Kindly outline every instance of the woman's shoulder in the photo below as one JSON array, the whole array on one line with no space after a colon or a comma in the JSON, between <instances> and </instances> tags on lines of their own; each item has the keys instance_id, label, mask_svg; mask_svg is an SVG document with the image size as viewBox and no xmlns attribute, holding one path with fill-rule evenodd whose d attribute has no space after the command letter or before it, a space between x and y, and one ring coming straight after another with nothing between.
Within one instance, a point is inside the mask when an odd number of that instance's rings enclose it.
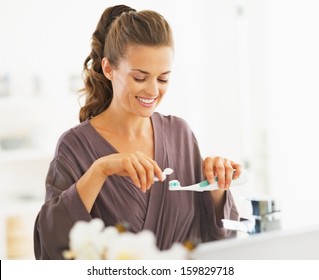
<instances>
[{"instance_id":1,"label":"woman's shoulder","mask_svg":"<svg viewBox=\"0 0 319 280\"><path fill-rule=\"evenodd\" d=\"M90 124L89 120L87 120L85 121L75 125L67 130L63 132L59 138L59 142L68 141L72 141L73 139L77 139L83 135L87 135L87 134L90 129Z\"/></svg>"},{"instance_id":2,"label":"woman's shoulder","mask_svg":"<svg viewBox=\"0 0 319 280\"><path fill-rule=\"evenodd\" d=\"M154 113L153 116L153 120L157 129L158 133L160 130L160 132L163 136L163 138L169 138L171 142L178 142L178 144L181 140L185 142L188 138L189 141L193 141L195 136L194 135L193 131L187 121L181 117L172 115L163 115L159 113Z\"/></svg>"},{"instance_id":3,"label":"woman's shoulder","mask_svg":"<svg viewBox=\"0 0 319 280\"><path fill-rule=\"evenodd\" d=\"M184 129L189 130L190 128L190 127L186 120L181 117L173 115L164 115L160 113L156 112L155 111L152 118L163 126L163 127L177 129Z\"/></svg>"},{"instance_id":4,"label":"woman's shoulder","mask_svg":"<svg viewBox=\"0 0 319 280\"><path fill-rule=\"evenodd\" d=\"M81 149L92 133L90 124L89 119L85 121L80 123L63 132L59 138L56 147L56 154L60 153L67 150L81 150Z\"/></svg>"}]
</instances>

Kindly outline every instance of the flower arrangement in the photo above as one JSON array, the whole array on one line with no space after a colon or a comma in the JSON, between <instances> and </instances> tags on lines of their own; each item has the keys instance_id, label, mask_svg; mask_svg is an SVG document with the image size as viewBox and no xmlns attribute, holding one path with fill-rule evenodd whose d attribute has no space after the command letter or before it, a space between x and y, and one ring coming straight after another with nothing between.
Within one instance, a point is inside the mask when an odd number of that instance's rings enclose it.
<instances>
[{"instance_id":1,"label":"flower arrangement","mask_svg":"<svg viewBox=\"0 0 319 280\"><path fill-rule=\"evenodd\" d=\"M78 221L72 228L69 235L70 240L69 245L69 250L63 251L63 256L65 259L88 260L99 260L103 259L114 260L135 260L139 259L143 260L168 259L189 259L189 247L176 242L170 249L162 251L157 248L154 233L148 230L144 230L138 233L129 232L125 230L125 225L121 224L116 226L105 227L103 221L96 218L88 222L82 221Z\"/></svg>"}]
</instances>

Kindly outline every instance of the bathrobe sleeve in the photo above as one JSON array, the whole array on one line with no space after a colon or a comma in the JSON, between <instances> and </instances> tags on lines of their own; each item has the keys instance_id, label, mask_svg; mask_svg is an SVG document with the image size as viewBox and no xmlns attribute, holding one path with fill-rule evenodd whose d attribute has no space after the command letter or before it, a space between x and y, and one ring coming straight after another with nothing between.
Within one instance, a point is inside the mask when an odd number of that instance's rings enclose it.
<instances>
[{"instance_id":1,"label":"bathrobe sleeve","mask_svg":"<svg viewBox=\"0 0 319 280\"><path fill-rule=\"evenodd\" d=\"M46 195L45 202L36 218L34 230L34 251L36 259L62 259L62 252L67 249L69 232L76 221L81 220L89 221L92 217L87 211L81 200L75 187L75 183L81 176L81 158L76 166L69 161L74 156L70 149L61 141L59 144L54 158L50 165L46 180Z\"/></svg>"}]
</instances>

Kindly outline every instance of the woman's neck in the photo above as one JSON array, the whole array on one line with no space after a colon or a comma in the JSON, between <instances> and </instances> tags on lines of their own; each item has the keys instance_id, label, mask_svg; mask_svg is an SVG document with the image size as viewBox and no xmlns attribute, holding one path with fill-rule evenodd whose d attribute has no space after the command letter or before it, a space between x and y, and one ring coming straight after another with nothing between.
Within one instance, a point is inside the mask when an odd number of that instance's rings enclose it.
<instances>
[{"instance_id":1,"label":"woman's neck","mask_svg":"<svg viewBox=\"0 0 319 280\"><path fill-rule=\"evenodd\" d=\"M96 128L100 130L105 130L109 133L124 137L132 138L137 138L143 135L149 134L152 129L152 126L150 117L141 117L132 115L115 113L111 112L111 110L106 110L91 120L92 125Z\"/></svg>"}]
</instances>

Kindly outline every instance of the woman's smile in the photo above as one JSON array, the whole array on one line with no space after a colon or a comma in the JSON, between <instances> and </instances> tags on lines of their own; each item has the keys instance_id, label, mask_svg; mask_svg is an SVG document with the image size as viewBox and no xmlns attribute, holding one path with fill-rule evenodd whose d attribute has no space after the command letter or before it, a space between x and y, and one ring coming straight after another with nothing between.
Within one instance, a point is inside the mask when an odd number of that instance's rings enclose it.
<instances>
[{"instance_id":1,"label":"woman's smile","mask_svg":"<svg viewBox=\"0 0 319 280\"><path fill-rule=\"evenodd\" d=\"M136 96L136 98L139 103L140 104L145 107L151 107L155 104L155 100L156 102L157 98L148 98Z\"/></svg>"}]
</instances>

